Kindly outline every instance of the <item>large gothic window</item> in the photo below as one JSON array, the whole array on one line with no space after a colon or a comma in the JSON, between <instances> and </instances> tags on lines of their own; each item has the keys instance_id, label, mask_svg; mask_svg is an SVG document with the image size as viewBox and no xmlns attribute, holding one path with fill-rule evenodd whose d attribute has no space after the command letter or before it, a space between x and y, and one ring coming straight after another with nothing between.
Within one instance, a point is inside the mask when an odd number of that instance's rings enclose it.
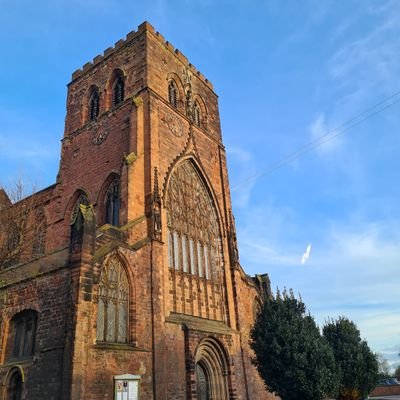
<instances>
[{"instance_id":1,"label":"large gothic window","mask_svg":"<svg viewBox=\"0 0 400 400\"><path fill-rule=\"evenodd\" d=\"M105 223L117 226L119 225L120 198L120 183L118 179L117 179L112 182L106 194L105 203Z\"/></svg>"},{"instance_id":2,"label":"large gothic window","mask_svg":"<svg viewBox=\"0 0 400 400\"><path fill-rule=\"evenodd\" d=\"M217 278L219 258L220 236L216 212L210 195L193 164L187 161L177 167L172 174L170 179L169 188L166 199L168 235L169 268L212 280Z\"/></svg>"},{"instance_id":3,"label":"large gothic window","mask_svg":"<svg viewBox=\"0 0 400 400\"><path fill-rule=\"evenodd\" d=\"M127 275L118 257L112 257L104 264L99 285L98 300L97 331L97 341L102 342L113 342L124 343L128 342L128 306L129 288Z\"/></svg>"}]
</instances>

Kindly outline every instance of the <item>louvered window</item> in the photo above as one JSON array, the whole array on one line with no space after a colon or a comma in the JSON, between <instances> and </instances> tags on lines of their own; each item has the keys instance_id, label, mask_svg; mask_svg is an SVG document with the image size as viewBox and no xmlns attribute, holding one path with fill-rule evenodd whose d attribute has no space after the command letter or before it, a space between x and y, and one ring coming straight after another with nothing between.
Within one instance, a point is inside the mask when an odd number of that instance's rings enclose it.
<instances>
[{"instance_id":1,"label":"louvered window","mask_svg":"<svg viewBox=\"0 0 400 400\"><path fill-rule=\"evenodd\" d=\"M89 105L89 120L92 121L96 119L98 117L99 113L99 94L98 90L94 90L90 98Z\"/></svg>"},{"instance_id":2,"label":"louvered window","mask_svg":"<svg viewBox=\"0 0 400 400\"><path fill-rule=\"evenodd\" d=\"M115 82L113 86L113 106L115 106L121 103L124 99L124 82L123 78L119 76L120 77L117 77Z\"/></svg>"},{"instance_id":3,"label":"louvered window","mask_svg":"<svg viewBox=\"0 0 400 400\"><path fill-rule=\"evenodd\" d=\"M200 107L198 103L195 103L193 111L194 124L200 127L201 125L201 111Z\"/></svg>"},{"instance_id":4,"label":"louvered window","mask_svg":"<svg viewBox=\"0 0 400 400\"><path fill-rule=\"evenodd\" d=\"M168 90L168 100L171 105L175 108L177 108L178 102L178 93L177 88L175 82L171 80L169 83Z\"/></svg>"}]
</instances>

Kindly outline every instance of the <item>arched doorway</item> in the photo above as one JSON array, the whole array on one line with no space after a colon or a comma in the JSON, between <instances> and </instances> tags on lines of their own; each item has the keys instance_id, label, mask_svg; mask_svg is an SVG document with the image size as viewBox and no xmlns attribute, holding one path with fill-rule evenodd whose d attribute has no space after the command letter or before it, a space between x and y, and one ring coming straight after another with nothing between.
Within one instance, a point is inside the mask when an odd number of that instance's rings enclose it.
<instances>
[{"instance_id":1,"label":"arched doorway","mask_svg":"<svg viewBox=\"0 0 400 400\"><path fill-rule=\"evenodd\" d=\"M197 400L208 400L210 399L209 395L210 391L209 386L209 377L207 372L203 365L200 362L196 364L196 376Z\"/></svg>"},{"instance_id":2,"label":"arched doorway","mask_svg":"<svg viewBox=\"0 0 400 400\"><path fill-rule=\"evenodd\" d=\"M7 394L6 399L9 400L21 400L22 398L22 391L23 379L21 373L18 369L14 369L16 370L12 371L9 377L8 381L7 390Z\"/></svg>"},{"instance_id":3,"label":"arched doorway","mask_svg":"<svg viewBox=\"0 0 400 400\"><path fill-rule=\"evenodd\" d=\"M195 358L196 372L196 384L197 400L228 400L228 364L225 352L222 346L214 338L205 338L200 344L197 349Z\"/></svg>"}]
</instances>

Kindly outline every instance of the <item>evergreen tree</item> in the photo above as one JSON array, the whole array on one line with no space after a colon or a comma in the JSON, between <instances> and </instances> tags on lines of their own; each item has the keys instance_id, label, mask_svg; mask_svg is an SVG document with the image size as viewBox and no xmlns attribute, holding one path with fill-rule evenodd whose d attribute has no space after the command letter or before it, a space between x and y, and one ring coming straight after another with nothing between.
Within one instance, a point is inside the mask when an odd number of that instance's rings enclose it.
<instances>
[{"instance_id":1,"label":"evergreen tree","mask_svg":"<svg viewBox=\"0 0 400 400\"><path fill-rule=\"evenodd\" d=\"M296 299L291 290L288 294L285 290L283 294L277 293L276 298L266 298L251 333L252 340L251 345L255 353L254 363L267 386L284 400L319 400L328 395L333 395L337 392L338 378L333 352L325 338L321 337L319 330L312 316L307 314L305 305L301 299Z\"/></svg>"},{"instance_id":2,"label":"evergreen tree","mask_svg":"<svg viewBox=\"0 0 400 400\"><path fill-rule=\"evenodd\" d=\"M332 347L335 356L336 364L339 370L340 381L339 396L339 400L357 400L366 397L376 386L378 379L378 362L376 356L370 349L366 341L361 340L359 331L354 323L345 317L341 317L337 320L328 322L323 328L323 334Z\"/></svg>"}]
</instances>

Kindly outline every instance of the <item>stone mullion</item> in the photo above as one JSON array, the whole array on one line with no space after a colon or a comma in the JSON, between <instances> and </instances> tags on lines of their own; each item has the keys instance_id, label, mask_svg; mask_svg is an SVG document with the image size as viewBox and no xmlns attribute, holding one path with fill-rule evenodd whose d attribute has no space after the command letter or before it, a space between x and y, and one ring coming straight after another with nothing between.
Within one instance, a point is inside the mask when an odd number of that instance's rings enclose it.
<instances>
[{"instance_id":1,"label":"stone mullion","mask_svg":"<svg viewBox=\"0 0 400 400\"><path fill-rule=\"evenodd\" d=\"M195 264L197 268L196 280L197 286L197 297L199 314L200 318L202 315L201 294L201 288L200 275L199 268L200 270L198 255L198 249L199 235L197 229L197 222L195 219L194 226L194 233L193 237L194 247L194 252ZM197 213L195 212L194 214L195 218L198 217ZM195 204L193 204L193 210L196 211L195 208ZM192 185L193 191L193 195L195 191L193 187ZM194 198L194 196L191 197Z\"/></svg>"},{"instance_id":2,"label":"stone mullion","mask_svg":"<svg viewBox=\"0 0 400 400\"><path fill-rule=\"evenodd\" d=\"M118 270L116 272L117 281L116 282L116 288L115 307L115 314L114 319L115 329L114 340L115 342L119 342L119 294L119 287L120 281L119 276L120 272L119 270L120 266L117 266Z\"/></svg>"},{"instance_id":3,"label":"stone mullion","mask_svg":"<svg viewBox=\"0 0 400 400\"><path fill-rule=\"evenodd\" d=\"M217 307L216 300L215 285L214 274L215 274L213 262L213 258L212 254L214 253L215 255L215 251L212 245L212 239L210 242L209 259L209 263L211 282L211 290L213 309L213 314L215 321L217 318Z\"/></svg>"},{"instance_id":4,"label":"stone mullion","mask_svg":"<svg viewBox=\"0 0 400 400\"><path fill-rule=\"evenodd\" d=\"M175 234L174 236L174 231L170 231L169 233L169 237L171 248L172 254L171 259L172 257L172 268L170 268L172 277L173 285L173 290L172 288L173 294L173 311L176 312L177 310L176 288L176 277L175 256L175 245L174 240Z\"/></svg>"},{"instance_id":5,"label":"stone mullion","mask_svg":"<svg viewBox=\"0 0 400 400\"><path fill-rule=\"evenodd\" d=\"M221 262L220 262L222 267L221 270L221 279L220 283L221 291L221 314L224 321L228 324L229 324L230 318L229 312L227 295L226 288L225 264L224 259L224 255L222 251L222 243L220 243L219 255Z\"/></svg>"},{"instance_id":6,"label":"stone mullion","mask_svg":"<svg viewBox=\"0 0 400 400\"><path fill-rule=\"evenodd\" d=\"M208 281L205 277L204 281L205 297L206 316L208 318L210 318L209 299L208 296ZM203 248L203 259L204 257L204 246Z\"/></svg>"},{"instance_id":7,"label":"stone mullion","mask_svg":"<svg viewBox=\"0 0 400 400\"><path fill-rule=\"evenodd\" d=\"M200 242L201 250L202 262L204 281L203 279L204 287L204 291L206 316L208 319L210 316L209 304L208 291L208 282L207 277L205 257L205 253L204 248L205 248L204 243ZM205 232L203 232L203 237L205 237Z\"/></svg>"},{"instance_id":8,"label":"stone mullion","mask_svg":"<svg viewBox=\"0 0 400 400\"><path fill-rule=\"evenodd\" d=\"M187 218L187 241L188 251L189 275L189 288L190 300L191 314L194 315L194 301L195 301L193 293L193 276L195 273L192 268L195 264L195 258L193 261L192 255L194 259L194 251L191 255L190 247L190 243L193 242L192 225ZM193 208L193 202L192 204L193 198L191 188L192 188L190 176L185 176L185 187L187 195L188 203L187 201L188 214L186 215L190 215ZM190 219L191 223L194 220Z\"/></svg>"},{"instance_id":9,"label":"stone mullion","mask_svg":"<svg viewBox=\"0 0 400 400\"><path fill-rule=\"evenodd\" d=\"M179 258L180 270L179 270L181 286L181 302L182 304L181 309L182 313L185 313L185 286L184 275L183 256L182 239L183 235L182 234L182 228L181 230L180 228L178 244L179 242Z\"/></svg>"}]
</instances>

